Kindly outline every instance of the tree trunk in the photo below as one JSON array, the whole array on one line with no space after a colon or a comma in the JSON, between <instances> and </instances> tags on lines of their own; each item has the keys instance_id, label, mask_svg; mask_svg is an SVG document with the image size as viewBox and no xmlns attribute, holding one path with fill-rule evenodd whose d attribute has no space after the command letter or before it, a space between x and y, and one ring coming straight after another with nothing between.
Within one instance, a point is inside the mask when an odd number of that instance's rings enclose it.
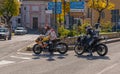
<instances>
[{"instance_id":1,"label":"tree trunk","mask_svg":"<svg viewBox=\"0 0 120 74\"><path fill-rule=\"evenodd\" d=\"M98 23L100 24L101 18L101 16L102 12L100 11L98 12L99 14L97 22Z\"/></svg>"},{"instance_id":2,"label":"tree trunk","mask_svg":"<svg viewBox=\"0 0 120 74\"><path fill-rule=\"evenodd\" d=\"M11 40L12 36L12 29L10 21L7 21L7 25L9 30L9 33L8 40Z\"/></svg>"}]
</instances>

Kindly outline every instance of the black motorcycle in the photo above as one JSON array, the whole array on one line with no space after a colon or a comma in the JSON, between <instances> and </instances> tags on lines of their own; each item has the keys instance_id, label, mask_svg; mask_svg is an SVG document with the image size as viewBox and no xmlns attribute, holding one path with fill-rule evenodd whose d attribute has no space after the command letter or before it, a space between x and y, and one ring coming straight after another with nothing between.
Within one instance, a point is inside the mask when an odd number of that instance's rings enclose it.
<instances>
[{"instance_id":1,"label":"black motorcycle","mask_svg":"<svg viewBox=\"0 0 120 74\"><path fill-rule=\"evenodd\" d=\"M95 39L94 40L90 46L88 45L87 40L88 40L87 36L80 36L79 38L78 36L77 43L75 45L74 50L77 55L81 55L85 52L88 52L90 49L92 52L96 52L99 54L97 55L104 56L106 55L108 51L108 47L106 46L107 45L100 41L105 40L105 38L103 37L98 37Z\"/></svg>"},{"instance_id":2,"label":"black motorcycle","mask_svg":"<svg viewBox=\"0 0 120 74\"><path fill-rule=\"evenodd\" d=\"M65 54L68 50L68 45L66 43L60 42L62 40L59 39L58 39L51 41L50 39L47 43L48 44L47 46L43 48L39 43L39 41L35 42L37 43L33 46L33 51L35 54L39 54L43 51L44 51L48 50L52 55L54 51L57 51L61 54ZM46 44L46 42L44 42L43 45Z\"/></svg>"}]
</instances>

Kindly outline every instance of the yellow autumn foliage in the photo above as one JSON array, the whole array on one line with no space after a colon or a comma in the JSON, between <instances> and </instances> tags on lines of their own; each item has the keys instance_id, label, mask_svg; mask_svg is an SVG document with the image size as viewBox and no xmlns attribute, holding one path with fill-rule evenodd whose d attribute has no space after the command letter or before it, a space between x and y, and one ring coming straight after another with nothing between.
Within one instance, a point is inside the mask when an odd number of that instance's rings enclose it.
<instances>
[{"instance_id":1,"label":"yellow autumn foliage","mask_svg":"<svg viewBox=\"0 0 120 74\"><path fill-rule=\"evenodd\" d=\"M89 0L88 3L88 7L91 8L92 8L96 10L100 10L99 11L105 8L109 10L114 9L115 5L109 1L107 6L107 1L105 0Z\"/></svg>"}]
</instances>

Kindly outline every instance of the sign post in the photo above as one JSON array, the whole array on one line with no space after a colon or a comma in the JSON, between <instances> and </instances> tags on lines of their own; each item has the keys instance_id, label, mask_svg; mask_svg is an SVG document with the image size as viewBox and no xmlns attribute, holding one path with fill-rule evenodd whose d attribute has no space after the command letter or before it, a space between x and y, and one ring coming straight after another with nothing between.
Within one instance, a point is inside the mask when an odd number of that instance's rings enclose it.
<instances>
[{"instance_id":1,"label":"sign post","mask_svg":"<svg viewBox=\"0 0 120 74\"><path fill-rule=\"evenodd\" d=\"M54 25L53 23L54 29L56 30L57 36L58 34L58 30L57 19L56 14L61 14L62 12L62 3L60 2L58 2L55 0L55 2L49 2L48 5L48 13L50 13L54 15Z\"/></svg>"}]
</instances>

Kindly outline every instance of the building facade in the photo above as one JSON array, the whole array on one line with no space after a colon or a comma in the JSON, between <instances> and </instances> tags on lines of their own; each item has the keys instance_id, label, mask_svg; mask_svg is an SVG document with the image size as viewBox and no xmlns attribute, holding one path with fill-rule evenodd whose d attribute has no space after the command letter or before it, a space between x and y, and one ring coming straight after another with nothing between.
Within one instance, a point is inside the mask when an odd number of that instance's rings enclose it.
<instances>
[{"instance_id":1,"label":"building facade","mask_svg":"<svg viewBox=\"0 0 120 74\"><path fill-rule=\"evenodd\" d=\"M115 24L120 25L120 4L119 6L120 1L118 0L119 1L113 0L111 0L109 1L115 4L115 8L113 10L109 10L105 9L103 13L101 18L101 22L105 22L109 21L110 22L114 25L117 25ZM87 9L87 13L85 14L90 16L86 18L90 20L89 21L93 24L95 24L97 21L98 15L98 11L97 13L94 9L90 10L92 9Z\"/></svg>"},{"instance_id":2,"label":"building facade","mask_svg":"<svg viewBox=\"0 0 120 74\"><path fill-rule=\"evenodd\" d=\"M43 28L46 24L50 24L50 14L47 14L45 8L46 10L47 6L49 0L22 0L21 9L21 21L22 25L23 25L28 28L33 29L39 29Z\"/></svg>"}]
</instances>

